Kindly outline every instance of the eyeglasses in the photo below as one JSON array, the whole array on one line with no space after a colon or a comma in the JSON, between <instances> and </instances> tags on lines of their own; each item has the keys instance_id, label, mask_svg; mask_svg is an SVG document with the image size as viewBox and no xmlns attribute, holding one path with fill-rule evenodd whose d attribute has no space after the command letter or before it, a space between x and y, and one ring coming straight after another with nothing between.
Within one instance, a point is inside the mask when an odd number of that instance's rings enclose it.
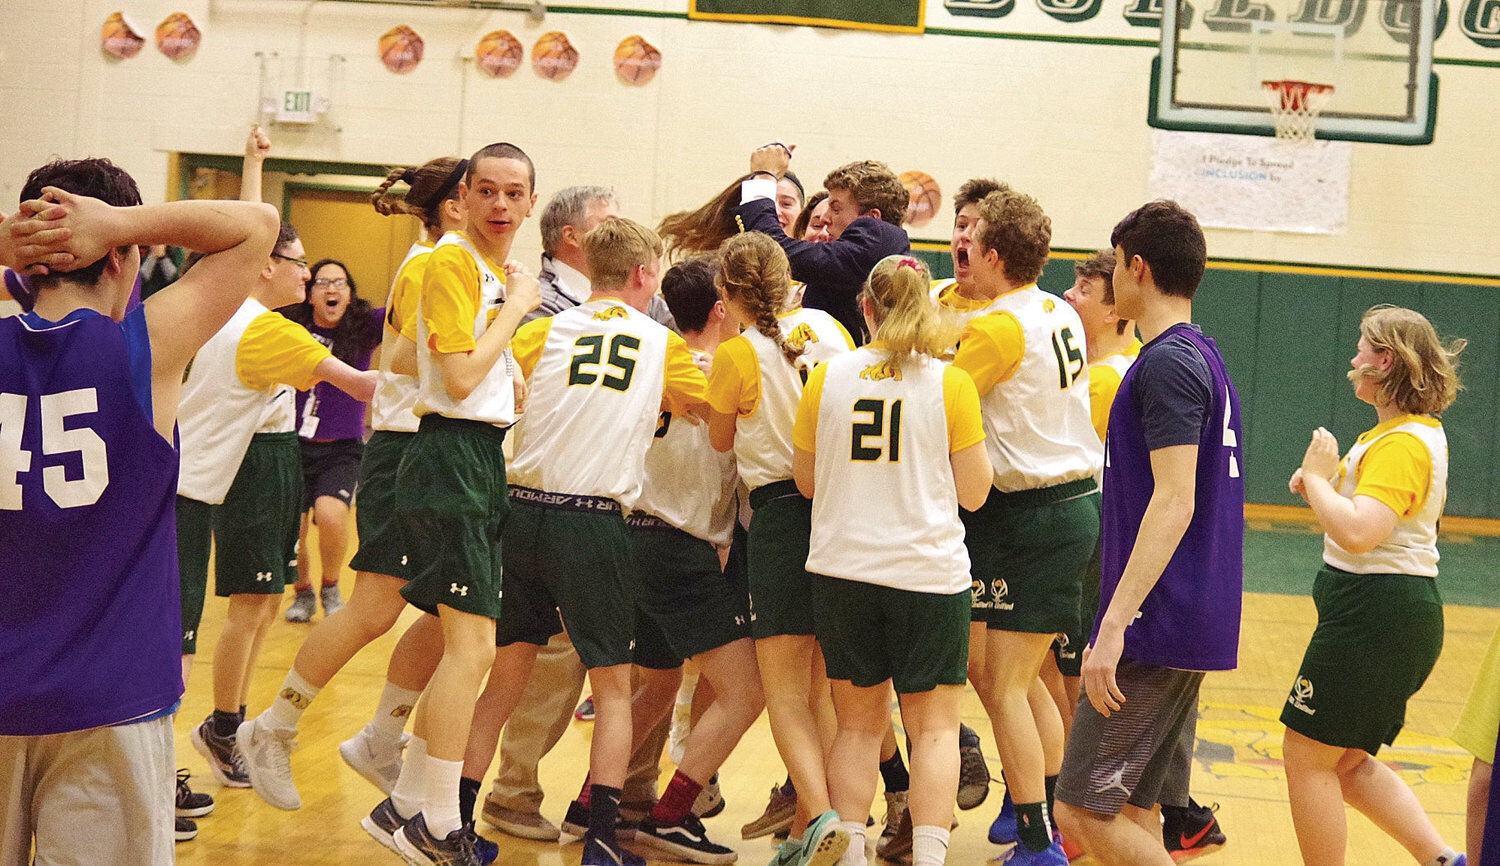
<instances>
[{"instance_id":1,"label":"eyeglasses","mask_svg":"<svg viewBox=\"0 0 1500 866\"><path fill-rule=\"evenodd\" d=\"M350 284L347 278L317 278L310 283L314 288L325 288L329 287L340 288L345 288Z\"/></svg>"},{"instance_id":2,"label":"eyeglasses","mask_svg":"<svg viewBox=\"0 0 1500 866\"><path fill-rule=\"evenodd\" d=\"M307 268L309 263L305 259L293 257L274 252L272 252L271 257L291 263L302 268Z\"/></svg>"}]
</instances>

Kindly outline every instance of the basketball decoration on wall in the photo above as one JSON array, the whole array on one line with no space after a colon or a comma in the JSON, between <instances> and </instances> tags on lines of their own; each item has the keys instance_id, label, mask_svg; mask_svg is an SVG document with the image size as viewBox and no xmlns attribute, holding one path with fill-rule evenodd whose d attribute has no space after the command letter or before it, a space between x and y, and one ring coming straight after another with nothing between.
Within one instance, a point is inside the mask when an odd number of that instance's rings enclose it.
<instances>
[{"instance_id":1,"label":"basketball decoration on wall","mask_svg":"<svg viewBox=\"0 0 1500 866\"><path fill-rule=\"evenodd\" d=\"M504 30L497 30L484 35L479 41L476 47L476 62L480 70L491 77L508 77L522 64L524 49L521 43L511 32Z\"/></svg>"},{"instance_id":2,"label":"basketball decoration on wall","mask_svg":"<svg viewBox=\"0 0 1500 866\"><path fill-rule=\"evenodd\" d=\"M184 61L191 58L199 48L202 37L201 31L185 12L175 12L162 21L156 29L155 36L156 45L163 55L174 61Z\"/></svg>"},{"instance_id":3,"label":"basketball decoration on wall","mask_svg":"<svg viewBox=\"0 0 1500 866\"><path fill-rule=\"evenodd\" d=\"M406 25L398 25L385 33L379 38L378 45L381 60L389 71L399 74L404 74L416 68L423 58L425 44L423 40L413 29Z\"/></svg>"},{"instance_id":4,"label":"basketball decoration on wall","mask_svg":"<svg viewBox=\"0 0 1500 866\"><path fill-rule=\"evenodd\" d=\"M662 65L662 56L660 51L639 35L631 35L620 42L614 53L613 61L616 74L622 82L634 85L644 85L651 80Z\"/></svg>"},{"instance_id":5,"label":"basketball decoration on wall","mask_svg":"<svg viewBox=\"0 0 1500 866\"><path fill-rule=\"evenodd\" d=\"M119 10L109 16L104 23L101 34L101 47L105 54L121 60L132 58L138 54L146 41L136 27Z\"/></svg>"},{"instance_id":6,"label":"basketball decoration on wall","mask_svg":"<svg viewBox=\"0 0 1500 866\"><path fill-rule=\"evenodd\" d=\"M899 175L899 180L908 191L909 201L903 222L914 227L921 227L930 223L942 206L942 192L936 180L927 173L919 171L907 171Z\"/></svg>"},{"instance_id":7,"label":"basketball decoration on wall","mask_svg":"<svg viewBox=\"0 0 1500 866\"><path fill-rule=\"evenodd\" d=\"M568 77L577 66L579 58L578 51L571 43L565 33L558 31L551 31L542 35L532 47L532 65L537 74L550 80L560 81Z\"/></svg>"}]
</instances>

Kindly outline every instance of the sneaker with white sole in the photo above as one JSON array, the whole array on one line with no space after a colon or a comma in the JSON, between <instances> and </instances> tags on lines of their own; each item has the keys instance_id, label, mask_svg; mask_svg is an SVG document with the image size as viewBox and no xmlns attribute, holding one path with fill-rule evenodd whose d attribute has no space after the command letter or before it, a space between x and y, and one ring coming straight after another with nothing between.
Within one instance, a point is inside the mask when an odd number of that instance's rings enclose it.
<instances>
[{"instance_id":1,"label":"sneaker with white sole","mask_svg":"<svg viewBox=\"0 0 1500 866\"><path fill-rule=\"evenodd\" d=\"M876 851L878 855L883 853L886 847L897 834L902 818L908 807L908 791L892 792L887 791L884 795L887 808L885 813L883 830L876 844Z\"/></svg>"},{"instance_id":2,"label":"sneaker with white sole","mask_svg":"<svg viewBox=\"0 0 1500 866\"><path fill-rule=\"evenodd\" d=\"M196 818L208 815L214 810L215 803L212 797L205 793L195 792L190 788L188 781L191 775L187 769L178 769L176 777L175 806L175 817L180 818Z\"/></svg>"},{"instance_id":3,"label":"sneaker with white sole","mask_svg":"<svg viewBox=\"0 0 1500 866\"><path fill-rule=\"evenodd\" d=\"M786 786L773 785L768 803L763 813L757 818L742 827L742 838L747 840L777 833L788 829L792 822L796 808L797 798L794 791L788 791Z\"/></svg>"},{"instance_id":4,"label":"sneaker with white sole","mask_svg":"<svg viewBox=\"0 0 1500 866\"><path fill-rule=\"evenodd\" d=\"M991 780L989 768L982 751L981 740L977 732L961 724L960 737L960 772L956 803L960 810L970 810L976 808L984 802L987 797Z\"/></svg>"},{"instance_id":5,"label":"sneaker with white sole","mask_svg":"<svg viewBox=\"0 0 1500 866\"><path fill-rule=\"evenodd\" d=\"M174 833L174 842L183 842L193 840L198 834L198 828L196 822L188 818L179 816L175 818Z\"/></svg>"},{"instance_id":6,"label":"sneaker with white sole","mask_svg":"<svg viewBox=\"0 0 1500 866\"><path fill-rule=\"evenodd\" d=\"M317 607L317 600L312 588L296 590L296 594L293 602L287 609L285 613L285 620L294 623L309 623Z\"/></svg>"},{"instance_id":7,"label":"sneaker with white sole","mask_svg":"<svg viewBox=\"0 0 1500 866\"><path fill-rule=\"evenodd\" d=\"M726 807L726 803L722 794L717 773L715 773L704 787L700 791L691 809L692 814L700 818L712 818L723 812Z\"/></svg>"},{"instance_id":8,"label":"sneaker with white sole","mask_svg":"<svg viewBox=\"0 0 1500 866\"><path fill-rule=\"evenodd\" d=\"M340 744L339 752L344 762L383 793L389 795L400 775L403 761L403 750L411 735L404 733L394 746L389 746L373 734L368 725L356 735Z\"/></svg>"},{"instance_id":9,"label":"sneaker with white sole","mask_svg":"<svg viewBox=\"0 0 1500 866\"><path fill-rule=\"evenodd\" d=\"M401 854L393 839L395 832L403 826L406 820L398 814L391 799L388 797L373 809L371 813L360 821L361 827L375 840L394 853Z\"/></svg>"},{"instance_id":10,"label":"sneaker with white sole","mask_svg":"<svg viewBox=\"0 0 1500 866\"><path fill-rule=\"evenodd\" d=\"M820 815L809 824L805 835L801 852L795 866L832 866L840 860L851 842L851 835L841 827L837 812L830 810Z\"/></svg>"},{"instance_id":11,"label":"sneaker with white sole","mask_svg":"<svg viewBox=\"0 0 1500 866\"><path fill-rule=\"evenodd\" d=\"M669 859L701 864L725 864L734 862L737 858L737 852L709 840L701 820L689 812L680 822L668 825L659 824L649 816L641 823L634 838L639 844L665 854Z\"/></svg>"},{"instance_id":12,"label":"sneaker with white sole","mask_svg":"<svg viewBox=\"0 0 1500 866\"><path fill-rule=\"evenodd\" d=\"M241 723L237 732L237 743L240 751L245 757L245 766L253 789L266 802L276 808L289 811L300 808L301 800L292 775L290 755L294 745L295 729L276 729L265 726L258 717Z\"/></svg>"},{"instance_id":13,"label":"sneaker with white sole","mask_svg":"<svg viewBox=\"0 0 1500 866\"><path fill-rule=\"evenodd\" d=\"M486 823L503 833L520 838L538 841L557 841L560 837L562 831L539 812L534 811L530 812L512 809L497 802L492 795L484 801L482 815Z\"/></svg>"},{"instance_id":14,"label":"sneaker with white sole","mask_svg":"<svg viewBox=\"0 0 1500 866\"><path fill-rule=\"evenodd\" d=\"M325 618L330 617L344 606L339 586L338 584L322 586L319 595L319 599L323 608Z\"/></svg>"},{"instance_id":15,"label":"sneaker with white sole","mask_svg":"<svg viewBox=\"0 0 1500 866\"><path fill-rule=\"evenodd\" d=\"M480 866L475 849L475 835L471 826L462 826L439 839L428 830L424 816L420 811L391 836L397 851L413 866Z\"/></svg>"},{"instance_id":16,"label":"sneaker with white sole","mask_svg":"<svg viewBox=\"0 0 1500 866\"><path fill-rule=\"evenodd\" d=\"M222 737L215 733L213 719L212 715L190 731L190 741L197 751L204 756L214 777L225 787L250 788L249 778L245 768L243 756L238 749L235 736Z\"/></svg>"}]
</instances>

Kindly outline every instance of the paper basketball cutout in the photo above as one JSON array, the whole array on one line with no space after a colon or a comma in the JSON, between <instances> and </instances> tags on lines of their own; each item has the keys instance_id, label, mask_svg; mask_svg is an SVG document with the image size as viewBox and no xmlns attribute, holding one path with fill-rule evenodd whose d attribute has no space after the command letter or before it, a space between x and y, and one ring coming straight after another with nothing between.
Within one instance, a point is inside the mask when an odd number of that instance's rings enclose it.
<instances>
[{"instance_id":1,"label":"paper basketball cutout","mask_svg":"<svg viewBox=\"0 0 1500 866\"><path fill-rule=\"evenodd\" d=\"M132 58L138 54L146 41L137 28L120 11L116 11L107 18L103 25L101 35L101 49L108 55L122 60Z\"/></svg>"},{"instance_id":2,"label":"paper basketball cutout","mask_svg":"<svg viewBox=\"0 0 1500 866\"><path fill-rule=\"evenodd\" d=\"M201 32L188 15L182 11L171 14L158 25L155 34L156 45L163 55L174 61L183 61L192 57L198 49L202 38Z\"/></svg>"},{"instance_id":3,"label":"paper basketball cutout","mask_svg":"<svg viewBox=\"0 0 1500 866\"><path fill-rule=\"evenodd\" d=\"M578 65L579 53L562 31L552 31L542 35L535 44L532 50L532 63L537 74L550 80L561 81L570 75Z\"/></svg>"},{"instance_id":4,"label":"paper basketball cutout","mask_svg":"<svg viewBox=\"0 0 1500 866\"><path fill-rule=\"evenodd\" d=\"M422 59L424 51L424 41L416 32L406 25L399 25L386 32L379 38L378 47L382 62L392 73L403 74L415 69Z\"/></svg>"},{"instance_id":5,"label":"paper basketball cutout","mask_svg":"<svg viewBox=\"0 0 1500 866\"><path fill-rule=\"evenodd\" d=\"M908 171L899 175L899 180L909 193L909 203L902 222L919 228L931 222L942 206L942 192L937 182L929 174L919 171Z\"/></svg>"},{"instance_id":6,"label":"paper basketball cutout","mask_svg":"<svg viewBox=\"0 0 1500 866\"><path fill-rule=\"evenodd\" d=\"M497 30L484 35L476 45L476 63L481 71L491 77L508 77L522 64L524 49L521 43L511 32L504 30Z\"/></svg>"},{"instance_id":7,"label":"paper basketball cutout","mask_svg":"<svg viewBox=\"0 0 1500 866\"><path fill-rule=\"evenodd\" d=\"M613 60L616 73L622 82L634 85L644 85L651 80L662 65L662 56L660 51L639 35L632 35L621 41L615 50Z\"/></svg>"}]
</instances>

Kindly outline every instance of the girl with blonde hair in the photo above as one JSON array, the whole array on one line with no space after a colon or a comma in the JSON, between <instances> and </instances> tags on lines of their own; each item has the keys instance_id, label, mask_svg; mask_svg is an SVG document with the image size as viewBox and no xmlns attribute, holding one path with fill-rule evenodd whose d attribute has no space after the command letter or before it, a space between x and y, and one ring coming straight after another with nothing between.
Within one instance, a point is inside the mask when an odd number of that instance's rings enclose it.
<instances>
[{"instance_id":1,"label":"girl with blonde hair","mask_svg":"<svg viewBox=\"0 0 1500 866\"><path fill-rule=\"evenodd\" d=\"M1448 449L1440 418L1461 389L1455 362L1466 341L1442 342L1428 320L1415 311L1382 305L1365 312L1349 375L1356 398L1374 407L1378 424L1361 435L1341 461L1334 435L1319 427L1288 486L1307 501L1325 534L1323 563L1312 589L1319 620L1280 718L1287 728L1283 744L1290 807L1304 863L1321 865L1345 863L1346 831L1344 804L1352 805L1398 841L1418 863L1449 866L1466 861L1444 842L1408 785L1375 757L1382 745L1391 743L1404 724L1406 704L1432 671L1443 643L1443 607L1437 587L1437 531L1447 493Z\"/></svg>"},{"instance_id":2,"label":"girl with blonde hair","mask_svg":"<svg viewBox=\"0 0 1500 866\"><path fill-rule=\"evenodd\" d=\"M959 507L974 511L987 499L993 472L987 453L977 390L970 376L938 359L956 341L956 330L929 301L930 273L917 259L891 255L875 265L858 300L873 343L823 363L812 372L802 396L794 432L794 473L799 490L814 501L808 568L813 574L813 616L832 688L839 727L828 762L829 795L853 841L843 863L864 864L864 822L875 793L875 770L890 721L890 690L894 684L910 744L910 812L913 866L940 866L945 857L958 784L959 701L967 675L971 577ZM881 503L877 520L870 504Z\"/></svg>"}]
</instances>

